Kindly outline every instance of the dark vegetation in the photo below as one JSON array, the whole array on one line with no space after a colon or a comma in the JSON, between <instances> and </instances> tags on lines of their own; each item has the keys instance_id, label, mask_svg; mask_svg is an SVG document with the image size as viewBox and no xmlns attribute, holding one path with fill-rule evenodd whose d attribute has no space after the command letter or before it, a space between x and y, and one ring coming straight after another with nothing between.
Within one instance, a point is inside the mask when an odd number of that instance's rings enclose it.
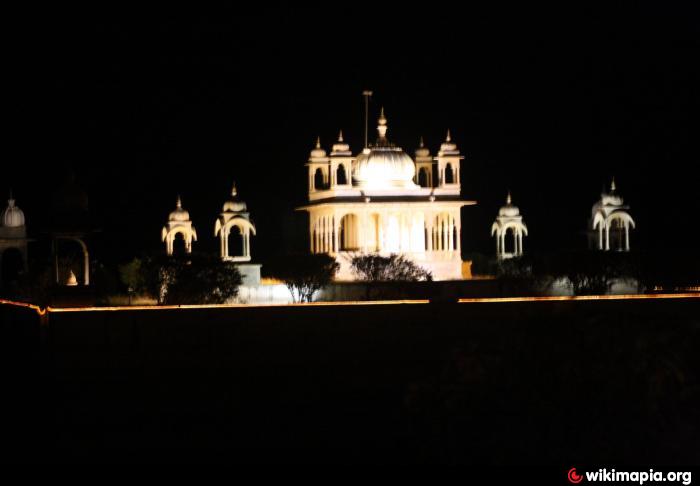
<instances>
[{"instance_id":1,"label":"dark vegetation","mask_svg":"<svg viewBox=\"0 0 700 486\"><path fill-rule=\"evenodd\" d=\"M233 263L221 261L218 257L206 254L193 253L188 255L147 257L137 258L126 264L119 267L120 279L127 288L127 292L147 295L155 299L161 304L223 304L238 294L238 287L241 283L241 274Z\"/></svg>"},{"instance_id":2,"label":"dark vegetation","mask_svg":"<svg viewBox=\"0 0 700 486\"><path fill-rule=\"evenodd\" d=\"M566 278L571 282L575 295L603 294L609 291L612 284L617 280L624 279L637 282L639 291L645 293L660 291L673 292L700 285L700 255L694 254L666 252L660 253L637 252L627 253L591 251L570 251L548 254L534 254L512 259L501 261L478 254L468 255L472 260L472 273L476 275L496 275L504 285L506 292L537 294L556 279Z\"/></svg>"}]
</instances>

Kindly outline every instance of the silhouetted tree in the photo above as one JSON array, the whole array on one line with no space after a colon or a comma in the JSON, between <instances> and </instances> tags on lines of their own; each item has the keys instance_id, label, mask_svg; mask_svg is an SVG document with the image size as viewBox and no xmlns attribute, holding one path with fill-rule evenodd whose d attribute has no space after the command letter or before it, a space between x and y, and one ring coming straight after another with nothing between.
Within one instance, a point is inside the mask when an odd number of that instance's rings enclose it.
<instances>
[{"instance_id":1,"label":"silhouetted tree","mask_svg":"<svg viewBox=\"0 0 700 486\"><path fill-rule=\"evenodd\" d=\"M373 289L377 284L385 282L397 282L401 283L423 281L432 281L432 274L402 255L392 254L388 256L384 256L377 254L371 254L367 255L358 255L352 258L351 263L352 270L359 280L366 282L366 298L370 299Z\"/></svg>"},{"instance_id":2,"label":"silhouetted tree","mask_svg":"<svg viewBox=\"0 0 700 486\"><path fill-rule=\"evenodd\" d=\"M322 288L330 283L339 268L339 264L333 258L326 254L302 254L300 255L289 255L275 259L269 266L269 273L274 277L283 281L289 290L294 302L311 302L315 293Z\"/></svg>"},{"instance_id":3,"label":"silhouetted tree","mask_svg":"<svg viewBox=\"0 0 700 486\"><path fill-rule=\"evenodd\" d=\"M402 255L393 254L388 256L383 256L376 254L371 254L367 255L359 255L352 258L351 263L352 270L359 279L368 282L381 282L400 281L404 282L427 281L432 281L432 274Z\"/></svg>"}]
</instances>

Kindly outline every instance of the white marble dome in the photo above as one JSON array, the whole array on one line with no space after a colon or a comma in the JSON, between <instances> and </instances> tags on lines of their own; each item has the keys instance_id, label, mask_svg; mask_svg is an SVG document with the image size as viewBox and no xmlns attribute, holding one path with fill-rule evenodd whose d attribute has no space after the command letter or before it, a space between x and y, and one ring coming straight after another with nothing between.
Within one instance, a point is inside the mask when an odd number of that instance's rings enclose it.
<instances>
[{"instance_id":1,"label":"white marble dome","mask_svg":"<svg viewBox=\"0 0 700 486\"><path fill-rule=\"evenodd\" d=\"M375 147L366 152L359 155L355 166L354 179L362 185L377 187L404 187L410 185L414 185L412 181L415 175L415 165L412 159L402 149L395 147Z\"/></svg>"},{"instance_id":2,"label":"white marble dome","mask_svg":"<svg viewBox=\"0 0 700 486\"><path fill-rule=\"evenodd\" d=\"M375 188L387 188L414 187L413 179L416 171L414 160L400 148L390 144L386 138L386 133L388 129L387 121L382 110L378 123L379 137L376 144L372 147L364 150L357 158L354 170L353 177L360 186Z\"/></svg>"},{"instance_id":3,"label":"white marble dome","mask_svg":"<svg viewBox=\"0 0 700 486\"><path fill-rule=\"evenodd\" d=\"M9 227L21 227L25 225L25 217L23 212L20 208L15 205L15 201L12 197L8 200L8 204L7 208L0 213L0 222L2 226Z\"/></svg>"}]
</instances>

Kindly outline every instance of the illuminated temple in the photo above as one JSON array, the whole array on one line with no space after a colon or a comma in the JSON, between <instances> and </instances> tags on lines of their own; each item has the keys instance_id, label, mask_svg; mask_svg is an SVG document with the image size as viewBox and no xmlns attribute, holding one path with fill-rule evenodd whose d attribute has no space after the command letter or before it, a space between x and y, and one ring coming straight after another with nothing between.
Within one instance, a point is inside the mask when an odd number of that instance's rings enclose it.
<instances>
[{"instance_id":1,"label":"illuminated temple","mask_svg":"<svg viewBox=\"0 0 700 486\"><path fill-rule=\"evenodd\" d=\"M329 155L321 146L318 139L308 161L309 203L301 208L309 213L310 249L312 253L327 253L336 258L341 267L336 278L340 280L353 280L349 262L354 255L376 253L384 255L402 254L432 273L434 280L463 279L461 252L461 207L477 203L461 199L460 164L463 157L451 137L449 131L436 156L432 156L421 140L414 159L387 139L388 124L383 109L377 125L378 137L375 143L366 147L355 156L340 134Z\"/></svg>"}]
</instances>

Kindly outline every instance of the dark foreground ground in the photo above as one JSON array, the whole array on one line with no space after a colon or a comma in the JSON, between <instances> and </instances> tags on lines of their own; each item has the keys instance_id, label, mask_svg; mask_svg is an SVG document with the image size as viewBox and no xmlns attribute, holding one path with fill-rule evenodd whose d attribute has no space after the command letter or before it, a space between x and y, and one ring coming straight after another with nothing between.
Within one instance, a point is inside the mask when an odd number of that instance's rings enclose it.
<instances>
[{"instance_id":1,"label":"dark foreground ground","mask_svg":"<svg viewBox=\"0 0 700 486\"><path fill-rule=\"evenodd\" d=\"M483 304L448 304L259 308L206 310L52 313L43 341L39 339L38 316L33 312L1 306L4 459L39 461L164 461L409 462L531 465L700 464L700 302L686 300Z\"/></svg>"}]
</instances>

